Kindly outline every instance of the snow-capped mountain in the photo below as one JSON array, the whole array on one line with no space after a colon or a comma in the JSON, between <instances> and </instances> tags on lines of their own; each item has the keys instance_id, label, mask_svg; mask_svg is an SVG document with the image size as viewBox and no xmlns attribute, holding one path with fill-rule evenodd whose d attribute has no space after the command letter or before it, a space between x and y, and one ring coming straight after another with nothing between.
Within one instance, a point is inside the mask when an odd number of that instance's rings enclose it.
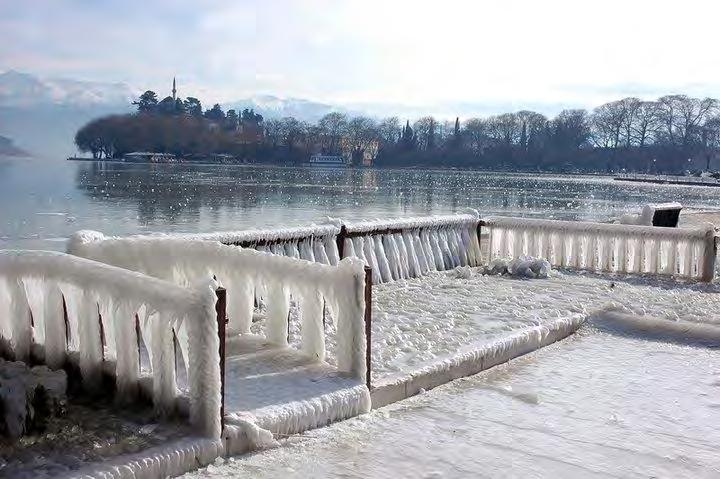
<instances>
[{"instance_id":1,"label":"snow-capped mountain","mask_svg":"<svg viewBox=\"0 0 720 479\"><path fill-rule=\"evenodd\" d=\"M57 78L49 79L42 79L30 74L10 70L0 74L0 106L21 107L44 105L88 106L101 105L127 104L139 94L124 83L106 83Z\"/></svg>"},{"instance_id":2,"label":"snow-capped mountain","mask_svg":"<svg viewBox=\"0 0 720 479\"><path fill-rule=\"evenodd\" d=\"M228 102L222 105L225 110L232 109L239 111L246 108L251 108L266 118L279 118L291 116L297 119L312 122L316 121L326 114L335 111L347 113L358 113L342 106L296 98L282 98L271 95L260 95Z\"/></svg>"}]
</instances>

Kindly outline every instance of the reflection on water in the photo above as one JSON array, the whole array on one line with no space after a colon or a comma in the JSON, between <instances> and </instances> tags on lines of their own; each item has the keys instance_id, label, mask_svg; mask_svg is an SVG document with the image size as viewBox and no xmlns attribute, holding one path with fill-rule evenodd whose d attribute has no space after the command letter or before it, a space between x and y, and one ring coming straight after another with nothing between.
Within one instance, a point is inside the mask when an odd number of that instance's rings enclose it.
<instances>
[{"instance_id":1,"label":"reflection on water","mask_svg":"<svg viewBox=\"0 0 720 479\"><path fill-rule=\"evenodd\" d=\"M16 161L0 164L0 247L20 247L62 249L62 240L77 229L92 228L111 234L128 234L152 231L210 231L321 222L325 216L353 219L457 212L469 207L477 209L484 215L501 214L567 219L606 219L648 202L678 200L689 206L704 208L720 208L720 192L710 188L640 185L614 182L609 178L575 177L458 171L406 170L326 169L200 165L146 165L99 162L54 162Z\"/></svg>"}]
</instances>

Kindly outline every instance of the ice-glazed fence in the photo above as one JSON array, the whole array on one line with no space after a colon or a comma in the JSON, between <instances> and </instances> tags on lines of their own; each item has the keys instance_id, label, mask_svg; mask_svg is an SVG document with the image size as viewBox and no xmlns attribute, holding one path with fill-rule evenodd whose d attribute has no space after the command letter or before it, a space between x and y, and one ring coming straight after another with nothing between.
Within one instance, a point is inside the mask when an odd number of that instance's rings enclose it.
<instances>
[{"instance_id":1,"label":"ice-glazed fence","mask_svg":"<svg viewBox=\"0 0 720 479\"><path fill-rule=\"evenodd\" d=\"M79 369L83 387L90 392L100 390L105 375L114 376L117 399L130 401L137 397L142 382L149 377L151 381L150 395L157 411L170 414L176 410L179 393L176 374L176 354L182 355L182 361L186 364L190 406L190 420L200 432L212 437L220 436L220 404L219 341L216 316L214 283L210 278L190 290L135 272L57 252L0 250L0 333L5 355L20 360L42 361L52 368L61 368L69 364ZM140 337L150 360L149 367L141 369Z\"/></svg>"},{"instance_id":2,"label":"ice-glazed fence","mask_svg":"<svg viewBox=\"0 0 720 479\"><path fill-rule=\"evenodd\" d=\"M692 229L549 220L502 217L492 217L483 220L483 228L489 232L489 260L500 257L519 257L524 255L545 258L554 266L604 272L629 273L645 273L676 276L712 281L715 269L716 241L713 227L709 225L705 228Z\"/></svg>"},{"instance_id":3,"label":"ice-glazed fence","mask_svg":"<svg viewBox=\"0 0 720 479\"><path fill-rule=\"evenodd\" d=\"M241 231L192 234L174 234L167 237L191 240L217 241L224 244L242 247L289 257L302 259L323 264L337 265L340 259L336 238L342 228L331 224L301 227L270 229L256 229Z\"/></svg>"},{"instance_id":4,"label":"ice-glazed fence","mask_svg":"<svg viewBox=\"0 0 720 479\"><path fill-rule=\"evenodd\" d=\"M298 307L301 315L301 350L308 355L323 361L326 355L323 313L326 306L337 323L337 366L340 371L350 373L364 381L366 376L365 295L365 275L363 263L354 258L346 258L334 266L299 260L226 245L217 242L173 237L142 237L106 238L101 233L84 231L75 234L68 245L70 253L143 273L182 285L190 284L194 278L212 275L227 289L227 301L230 330L239 333L249 333L256 299L260 297L266 308L266 338L273 343L282 346L288 345L288 320L291 298Z\"/></svg>"},{"instance_id":5,"label":"ice-glazed fence","mask_svg":"<svg viewBox=\"0 0 720 479\"><path fill-rule=\"evenodd\" d=\"M373 221L343 224L338 235L338 242L341 257L356 257L372 268L374 284L395 280L419 277L433 271L449 270L459 266L479 266L482 262L477 230L479 222L477 215L457 215L435 216L379 221Z\"/></svg>"}]
</instances>

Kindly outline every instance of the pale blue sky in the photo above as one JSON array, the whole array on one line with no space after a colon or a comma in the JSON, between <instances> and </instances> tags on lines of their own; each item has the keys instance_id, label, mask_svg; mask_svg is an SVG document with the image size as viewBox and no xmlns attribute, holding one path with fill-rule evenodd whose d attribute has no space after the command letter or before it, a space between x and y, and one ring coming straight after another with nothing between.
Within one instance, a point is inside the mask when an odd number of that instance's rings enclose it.
<instances>
[{"instance_id":1,"label":"pale blue sky","mask_svg":"<svg viewBox=\"0 0 720 479\"><path fill-rule=\"evenodd\" d=\"M378 102L417 105L445 102L558 103L589 106L630 94L650 97L672 92L720 97L720 50L717 37L720 2L708 0L659 1L623 0L534 0L452 1L350 0L146 1L122 0L0 0L0 71L11 69L42 75L128 83L134 87L167 90L168 79L177 74L182 90L210 101L225 101L263 93L333 102Z\"/></svg>"}]
</instances>

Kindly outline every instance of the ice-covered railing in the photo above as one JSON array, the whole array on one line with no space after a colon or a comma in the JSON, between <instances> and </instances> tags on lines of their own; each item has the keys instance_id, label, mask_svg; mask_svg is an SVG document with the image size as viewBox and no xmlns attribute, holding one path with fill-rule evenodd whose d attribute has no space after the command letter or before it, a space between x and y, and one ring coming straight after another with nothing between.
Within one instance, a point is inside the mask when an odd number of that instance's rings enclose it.
<instances>
[{"instance_id":1,"label":"ice-covered railing","mask_svg":"<svg viewBox=\"0 0 720 479\"><path fill-rule=\"evenodd\" d=\"M114 376L116 398L129 401L135 398L145 377L150 376L152 384L150 395L157 411L170 414L175 411L178 397L175 338L179 340L179 350L187 367L191 421L199 431L213 437L220 436L220 400L219 343L215 306L215 292L210 280L190 290L135 272L58 252L2 250L0 254L0 332L5 354L20 360L42 361L53 369L70 365L79 369L83 387L92 393L103 388L103 376ZM151 363L141 371L140 341L143 342Z\"/></svg>"},{"instance_id":2,"label":"ice-covered railing","mask_svg":"<svg viewBox=\"0 0 720 479\"><path fill-rule=\"evenodd\" d=\"M477 214L463 214L361 222L344 224L338 236L340 257L358 257L373 269L373 283L386 282L399 279L418 277L433 271L442 271L465 265L476 266L481 264L482 260L478 238L479 219Z\"/></svg>"},{"instance_id":3,"label":"ice-covered railing","mask_svg":"<svg viewBox=\"0 0 720 479\"><path fill-rule=\"evenodd\" d=\"M302 259L323 264L336 265L339 261L336 237L340 231L340 227L332 224L299 227L270 229L256 229L240 231L191 234L175 234L156 237L169 237L190 240L196 240L217 241L224 244L254 249L279 255Z\"/></svg>"},{"instance_id":4,"label":"ice-covered railing","mask_svg":"<svg viewBox=\"0 0 720 479\"><path fill-rule=\"evenodd\" d=\"M230 246L213 241L167 237L146 237L106 238L101 233L84 231L74 234L68 245L68 252L184 285L199 277L212 274L227 289L227 305L230 330L239 333L249 333L252 322L255 300L261 298L266 307L266 337L273 343L283 346L288 345L288 320L291 298L299 308L301 319L301 350L308 355L322 361L326 354L323 313L326 306L337 324L337 347L336 356L338 369L365 380L366 376L365 299L365 275L363 264L355 259L348 258L332 266Z\"/></svg>"},{"instance_id":5,"label":"ice-covered railing","mask_svg":"<svg viewBox=\"0 0 720 479\"><path fill-rule=\"evenodd\" d=\"M695 229L674 228L582 222L500 217L492 217L483 220L483 224L489 231L489 260L500 257L519 257L524 255L545 258L554 266L606 272L633 273L646 273L679 276L711 281L714 275L716 248L715 232L712 226Z\"/></svg>"}]
</instances>

